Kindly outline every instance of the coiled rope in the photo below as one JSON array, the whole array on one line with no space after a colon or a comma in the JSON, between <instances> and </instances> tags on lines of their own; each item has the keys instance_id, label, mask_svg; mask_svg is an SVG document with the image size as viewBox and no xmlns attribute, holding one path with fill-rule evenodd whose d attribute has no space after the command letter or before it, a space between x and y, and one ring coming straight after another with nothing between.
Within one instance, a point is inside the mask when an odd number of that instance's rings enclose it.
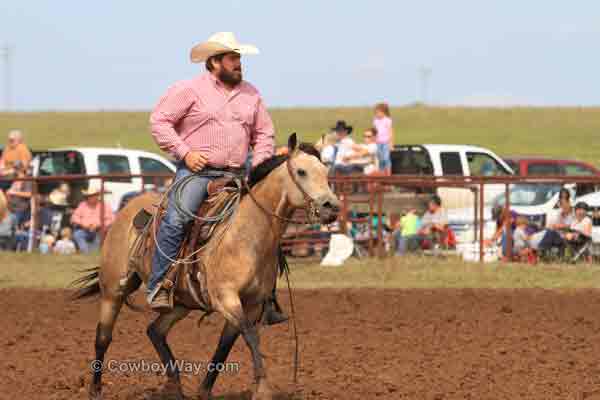
<instances>
[{"instance_id":1,"label":"coiled rope","mask_svg":"<svg viewBox=\"0 0 600 400\"><path fill-rule=\"evenodd\" d=\"M196 173L177 179L162 196L157 209L153 217L153 222L154 232L158 232L158 224L161 218L158 214L165 204L172 191L173 193L172 199L176 212L189 219L195 220L204 223L216 225L227 219L229 225L233 219L230 216L236 212L240 204L242 189L242 176L224 171L204 171ZM207 177L215 178L224 177L230 178L235 183L235 187L229 187L222 189L234 193L228 200L223 209L219 214L209 217L197 216L197 210L190 210L184 206L182 199L184 190L187 185L194 180L201 179ZM206 245L215 241L215 237L198 248L184 258L178 259L174 259L168 256L160 247L157 240L156 233L153 238L157 249L161 254L164 257L174 264L193 264L200 261L200 258L193 258L199 253L205 249ZM221 236L228 229L222 229L220 235Z\"/></svg>"}]
</instances>

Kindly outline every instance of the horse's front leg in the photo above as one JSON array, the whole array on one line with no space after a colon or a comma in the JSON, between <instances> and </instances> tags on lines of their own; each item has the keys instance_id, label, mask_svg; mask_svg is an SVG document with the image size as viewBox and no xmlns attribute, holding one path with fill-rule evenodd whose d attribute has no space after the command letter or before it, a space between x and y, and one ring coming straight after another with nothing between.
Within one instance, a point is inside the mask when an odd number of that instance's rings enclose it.
<instances>
[{"instance_id":1,"label":"horse's front leg","mask_svg":"<svg viewBox=\"0 0 600 400\"><path fill-rule=\"evenodd\" d=\"M267 379L266 369L264 365L263 357L260 351L260 342L257 324L262 312L262 304L248 306L244 309L238 296L230 295L225 299L222 313L228 321L237 326L251 353L254 371L255 385L253 400L272 400L273 394Z\"/></svg>"}]
</instances>

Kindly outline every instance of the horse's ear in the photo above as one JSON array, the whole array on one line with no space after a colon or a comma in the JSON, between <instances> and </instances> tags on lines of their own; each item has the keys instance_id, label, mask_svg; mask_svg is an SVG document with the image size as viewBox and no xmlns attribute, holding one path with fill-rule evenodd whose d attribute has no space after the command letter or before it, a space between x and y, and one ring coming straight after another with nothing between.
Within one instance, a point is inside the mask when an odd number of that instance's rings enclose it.
<instances>
[{"instance_id":1,"label":"horse's ear","mask_svg":"<svg viewBox=\"0 0 600 400\"><path fill-rule=\"evenodd\" d=\"M295 132L291 134L288 139L288 145L289 153L291 154L296 149L297 145L297 136Z\"/></svg>"}]
</instances>

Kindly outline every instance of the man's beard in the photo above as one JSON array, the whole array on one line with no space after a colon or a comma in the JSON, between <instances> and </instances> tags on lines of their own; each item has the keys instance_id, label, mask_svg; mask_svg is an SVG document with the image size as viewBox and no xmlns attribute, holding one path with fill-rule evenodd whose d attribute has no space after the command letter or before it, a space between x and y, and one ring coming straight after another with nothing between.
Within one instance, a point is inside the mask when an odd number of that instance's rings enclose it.
<instances>
[{"instance_id":1,"label":"man's beard","mask_svg":"<svg viewBox=\"0 0 600 400\"><path fill-rule=\"evenodd\" d=\"M218 73L218 79L225 84L233 87L238 85L242 80L242 73L241 69L232 71L232 72L226 70L226 69L222 68Z\"/></svg>"}]
</instances>

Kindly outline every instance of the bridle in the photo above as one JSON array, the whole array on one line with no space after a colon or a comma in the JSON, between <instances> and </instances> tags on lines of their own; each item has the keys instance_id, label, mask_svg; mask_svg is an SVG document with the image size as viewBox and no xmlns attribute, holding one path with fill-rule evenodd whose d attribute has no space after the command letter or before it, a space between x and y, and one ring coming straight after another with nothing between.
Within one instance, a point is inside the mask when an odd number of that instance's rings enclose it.
<instances>
[{"instance_id":1,"label":"bridle","mask_svg":"<svg viewBox=\"0 0 600 400\"><path fill-rule=\"evenodd\" d=\"M249 195L256 205L266 214L286 222L296 224L314 224L318 223L320 214L316 202L302 187L298 181L294 173L291 159L293 158L290 155L286 161L286 167L290 178L302 195L304 199L304 206L302 207L306 213L306 221L298 220L281 216L274 212L272 212L265 208L254 196L247 182L244 183Z\"/></svg>"}]
</instances>

